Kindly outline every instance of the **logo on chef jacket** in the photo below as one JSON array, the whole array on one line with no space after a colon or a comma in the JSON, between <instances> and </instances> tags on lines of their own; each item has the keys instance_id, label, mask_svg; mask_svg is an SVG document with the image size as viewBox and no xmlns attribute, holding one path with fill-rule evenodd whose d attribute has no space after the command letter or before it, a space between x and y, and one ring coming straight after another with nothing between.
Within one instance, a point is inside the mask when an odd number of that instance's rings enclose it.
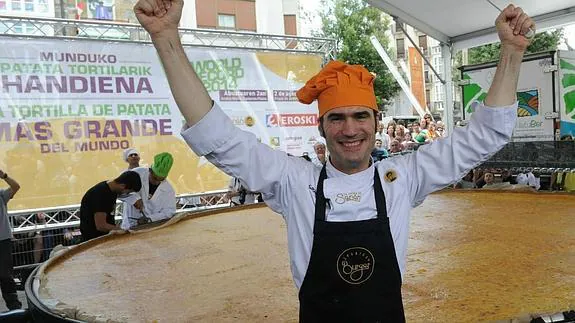
<instances>
[{"instance_id":1,"label":"logo on chef jacket","mask_svg":"<svg viewBox=\"0 0 575 323\"><path fill-rule=\"evenodd\" d=\"M318 121L317 114L266 114L266 127L296 127L317 126Z\"/></svg>"},{"instance_id":2,"label":"logo on chef jacket","mask_svg":"<svg viewBox=\"0 0 575 323\"><path fill-rule=\"evenodd\" d=\"M361 192L351 192L349 193L339 193L336 195L335 202L338 204L344 204L348 202L355 202L360 203L361 201Z\"/></svg>"},{"instance_id":3,"label":"logo on chef jacket","mask_svg":"<svg viewBox=\"0 0 575 323\"><path fill-rule=\"evenodd\" d=\"M370 278L374 270L375 260L373 254L367 249L360 247L355 247L346 250L341 253L337 260L337 270L340 277L346 282L350 284L357 285L362 284Z\"/></svg>"},{"instance_id":4,"label":"logo on chef jacket","mask_svg":"<svg viewBox=\"0 0 575 323\"><path fill-rule=\"evenodd\" d=\"M397 174L395 170L389 170L385 173L384 178L385 182L389 183L394 182L397 178Z\"/></svg>"},{"instance_id":5,"label":"logo on chef jacket","mask_svg":"<svg viewBox=\"0 0 575 323\"><path fill-rule=\"evenodd\" d=\"M249 127L250 127L254 126L255 122L254 118L251 116L247 116L245 119L245 125Z\"/></svg>"},{"instance_id":6,"label":"logo on chef jacket","mask_svg":"<svg viewBox=\"0 0 575 323\"><path fill-rule=\"evenodd\" d=\"M255 122L256 122L254 117L252 116L232 116L231 118L234 125L239 126L245 126L250 127L254 126Z\"/></svg>"}]
</instances>

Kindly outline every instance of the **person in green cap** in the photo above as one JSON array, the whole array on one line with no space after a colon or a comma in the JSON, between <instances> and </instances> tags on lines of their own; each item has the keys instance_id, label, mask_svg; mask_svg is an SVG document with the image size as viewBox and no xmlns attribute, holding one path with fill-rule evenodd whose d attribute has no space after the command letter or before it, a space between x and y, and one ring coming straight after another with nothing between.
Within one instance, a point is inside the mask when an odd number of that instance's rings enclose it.
<instances>
[{"instance_id":1,"label":"person in green cap","mask_svg":"<svg viewBox=\"0 0 575 323\"><path fill-rule=\"evenodd\" d=\"M170 153L165 152L155 155L152 167L139 167L131 170L141 175L142 187L140 191L123 198L125 205L121 227L124 230L129 230L140 224L171 218L176 213L176 200L175 191L172 185L168 182L167 177L173 165L173 158Z\"/></svg>"}]
</instances>

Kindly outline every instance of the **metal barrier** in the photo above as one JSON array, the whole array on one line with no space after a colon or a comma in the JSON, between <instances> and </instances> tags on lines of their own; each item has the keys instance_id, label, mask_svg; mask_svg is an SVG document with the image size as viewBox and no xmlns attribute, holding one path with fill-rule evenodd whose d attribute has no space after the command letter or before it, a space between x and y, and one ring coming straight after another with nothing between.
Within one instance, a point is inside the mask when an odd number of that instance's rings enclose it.
<instances>
[{"instance_id":1,"label":"metal barrier","mask_svg":"<svg viewBox=\"0 0 575 323\"><path fill-rule=\"evenodd\" d=\"M479 167L486 168L533 168L556 169L575 169L575 141L552 141L548 142L510 142ZM404 155L416 151L426 144L413 144L410 149L397 153L389 154L389 157Z\"/></svg>"},{"instance_id":2,"label":"metal barrier","mask_svg":"<svg viewBox=\"0 0 575 323\"><path fill-rule=\"evenodd\" d=\"M549 142L513 142L509 143L502 149L486 162L484 163L484 167L508 168L517 167L563 168L575 168L575 141L553 141Z\"/></svg>"},{"instance_id":3,"label":"metal barrier","mask_svg":"<svg viewBox=\"0 0 575 323\"><path fill-rule=\"evenodd\" d=\"M14 238L13 243L13 263L16 271L34 267L49 258L50 253L55 246L60 245L69 246L81 242L81 235L79 229L80 222L79 211L80 205L70 205L67 206L16 211L8 213L9 219L13 227ZM205 210L231 207L227 196L228 190L219 190L196 194L185 194L176 196L177 209L176 214L187 212L196 212ZM116 209L116 222L122 219L121 212L122 202L118 201Z\"/></svg>"}]
</instances>

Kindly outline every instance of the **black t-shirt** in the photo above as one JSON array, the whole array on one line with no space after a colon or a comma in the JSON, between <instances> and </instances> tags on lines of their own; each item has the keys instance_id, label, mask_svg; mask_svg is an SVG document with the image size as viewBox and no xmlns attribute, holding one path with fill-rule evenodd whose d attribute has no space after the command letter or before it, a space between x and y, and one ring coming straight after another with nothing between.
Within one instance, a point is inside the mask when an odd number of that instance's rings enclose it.
<instances>
[{"instance_id":1,"label":"black t-shirt","mask_svg":"<svg viewBox=\"0 0 575 323\"><path fill-rule=\"evenodd\" d=\"M98 212L102 212L107 213L106 222L110 224L115 224L114 215L115 206L118 195L111 190L106 181L99 183L88 190L82 198L80 210L80 228L83 240L86 241L107 234L107 232L101 232L96 229L94 215Z\"/></svg>"},{"instance_id":2,"label":"black t-shirt","mask_svg":"<svg viewBox=\"0 0 575 323\"><path fill-rule=\"evenodd\" d=\"M155 185L151 183L149 183L149 197L147 198L151 199L151 198L157 189L159 185Z\"/></svg>"}]
</instances>

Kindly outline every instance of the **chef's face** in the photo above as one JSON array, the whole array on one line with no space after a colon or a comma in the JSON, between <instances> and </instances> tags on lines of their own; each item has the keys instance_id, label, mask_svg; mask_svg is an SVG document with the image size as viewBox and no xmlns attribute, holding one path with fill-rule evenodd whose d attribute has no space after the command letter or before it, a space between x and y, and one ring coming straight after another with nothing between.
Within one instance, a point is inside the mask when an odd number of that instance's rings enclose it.
<instances>
[{"instance_id":1,"label":"chef's face","mask_svg":"<svg viewBox=\"0 0 575 323\"><path fill-rule=\"evenodd\" d=\"M491 173L485 173L484 178L484 182L485 180L486 184L492 184L494 181L494 175Z\"/></svg>"},{"instance_id":2,"label":"chef's face","mask_svg":"<svg viewBox=\"0 0 575 323\"><path fill-rule=\"evenodd\" d=\"M352 174L369 168L370 155L375 143L375 132L377 124L377 120L372 109L359 106L353 107L344 107L331 110L324 115L320 127L323 127L323 134L326 139L327 147L331 154L331 162L337 169L345 173Z\"/></svg>"},{"instance_id":3,"label":"chef's face","mask_svg":"<svg viewBox=\"0 0 575 323\"><path fill-rule=\"evenodd\" d=\"M314 150L317 156L318 155L325 155L325 145L321 143L319 143L314 146Z\"/></svg>"},{"instance_id":4,"label":"chef's face","mask_svg":"<svg viewBox=\"0 0 575 323\"><path fill-rule=\"evenodd\" d=\"M138 164L140 160L140 158L138 154L137 153L133 153L128 156L127 161L130 164Z\"/></svg>"},{"instance_id":5,"label":"chef's face","mask_svg":"<svg viewBox=\"0 0 575 323\"><path fill-rule=\"evenodd\" d=\"M149 182L153 185L160 185L165 179L165 177L161 177L155 174L151 168L150 167L149 174Z\"/></svg>"}]
</instances>

